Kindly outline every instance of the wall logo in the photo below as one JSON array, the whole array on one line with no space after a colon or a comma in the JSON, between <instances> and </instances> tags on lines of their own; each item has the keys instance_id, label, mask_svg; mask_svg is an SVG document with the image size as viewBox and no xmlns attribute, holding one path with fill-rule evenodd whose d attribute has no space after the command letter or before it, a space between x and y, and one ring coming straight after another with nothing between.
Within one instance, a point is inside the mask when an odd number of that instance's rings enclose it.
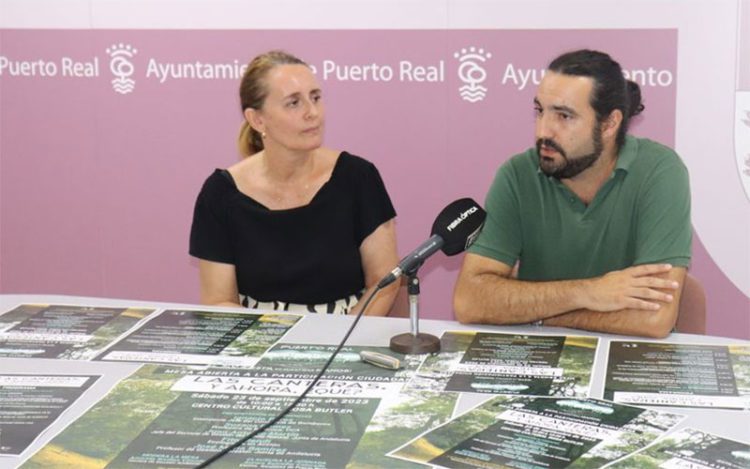
<instances>
[{"instance_id":1,"label":"wall logo","mask_svg":"<svg viewBox=\"0 0 750 469\"><path fill-rule=\"evenodd\" d=\"M134 66L131 60L137 53L136 49L129 45L120 43L112 46L106 49L106 53L110 56L110 69L115 77L112 81L113 90L118 93L123 94L131 93L134 89L136 81L131 78L134 72Z\"/></svg>"},{"instance_id":2,"label":"wall logo","mask_svg":"<svg viewBox=\"0 0 750 469\"><path fill-rule=\"evenodd\" d=\"M483 100L487 92L487 88L482 85L487 77L487 73L483 65L492 55L480 48L471 47L467 49L463 47L460 52L454 53L454 57L459 60L458 75L464 85L459 88L459 94L463 100L473 103Z\"/></svg>"}]
</instances>

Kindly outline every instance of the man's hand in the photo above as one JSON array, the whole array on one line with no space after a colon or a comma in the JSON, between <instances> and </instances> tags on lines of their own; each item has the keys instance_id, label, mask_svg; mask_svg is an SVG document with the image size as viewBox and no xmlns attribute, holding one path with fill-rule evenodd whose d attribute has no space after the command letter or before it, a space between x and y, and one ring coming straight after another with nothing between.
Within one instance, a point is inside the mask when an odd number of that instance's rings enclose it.
<instances>
[{"instance_id":1,"label":"man's hand","mask_svg":"<svg viewBox=\"0 0 750 469\"><path fill-rule=\"evenodd\" d=\"M561 327L568 327L600 332L658 338L663 338L670 334L676 322L682 289L686 273L686 267L673 267L663 264L653 264L633 267L607 274L601 277L584 281L584 291L589 291L599 303L591 303L598 309L592 310L587 308L557 315L543 320L545 325Z\"/></svg>"},{"instance_id":2,"label":"man's hand","mask_svg":"<svg viewBox=\"0 0 750 469\"><path fill-rule=\"evenodd\" d=\"M654 311L660 309L662 303L671 303L674 298L672 292L678 290L680 283L663 277L673 268L670 264L645 264L607 273L601 277L585 281L583 293L581 297L582 307L589 310L605 312L629 309Z\"/></svg>"}]
</instances>

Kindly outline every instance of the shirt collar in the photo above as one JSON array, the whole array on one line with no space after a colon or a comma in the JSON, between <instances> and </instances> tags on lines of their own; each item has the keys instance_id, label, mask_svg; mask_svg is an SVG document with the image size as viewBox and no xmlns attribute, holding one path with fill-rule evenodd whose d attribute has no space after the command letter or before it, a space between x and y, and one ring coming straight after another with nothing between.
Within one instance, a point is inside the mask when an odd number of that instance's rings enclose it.
<instances>
[{"instance_id":1,"label":"shirt collar","mask_svg":"<svg viewBox=\"0 0 750 469\"><path fill-rule=\"evenodd\" d=\"M638 150L638 140L628 135L626 135L624 144L620 149L615 167L615 171L621 170L627 173L631 165L636 158Z\"/></svg>"}]
</instances>

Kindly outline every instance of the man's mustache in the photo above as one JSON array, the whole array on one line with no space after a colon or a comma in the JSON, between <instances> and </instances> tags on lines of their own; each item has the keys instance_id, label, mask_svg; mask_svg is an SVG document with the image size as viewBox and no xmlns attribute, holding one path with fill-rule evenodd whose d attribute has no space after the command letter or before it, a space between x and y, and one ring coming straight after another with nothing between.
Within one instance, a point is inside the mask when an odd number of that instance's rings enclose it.
<instances>
[{"instance_id":1,"label":"man's mustache","mask_svg":"<svg viewBox=\"0 0 750 469\"><path fill-rule=\"evenodd\" d=\"M567 159L565 151L563 150L561 146L557 144L554 140L550 139L538 139L536 143L537 153L540 154L542 145L543 146L553 149L559 153L565 158Z\"/></svg>"}]
</instances>

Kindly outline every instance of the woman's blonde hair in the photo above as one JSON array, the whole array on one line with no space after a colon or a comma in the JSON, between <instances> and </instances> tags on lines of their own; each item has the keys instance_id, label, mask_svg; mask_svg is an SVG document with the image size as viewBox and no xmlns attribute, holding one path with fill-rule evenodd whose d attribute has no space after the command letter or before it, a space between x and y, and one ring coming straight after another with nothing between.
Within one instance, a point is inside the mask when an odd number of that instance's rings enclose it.
<instances>
[{"instance_id":1,"label":"woman's blonde hair","mask_svg":"<svg viewBox=\"0 0 750 469\"><path fill-rule=\"evenodd\" d=\"M265 78L274 67L281 65L309 65L293 55L281 50L273 50L257 56L249 63L241 81L239 90L240 100L243 113L248 108L259 110L261 109L268 94ZM246 157L262 151L264 147L262 137L259 132L252 128L246 119L241 128L238 143L240 152Z\"/></svg>"}]
</instances>

